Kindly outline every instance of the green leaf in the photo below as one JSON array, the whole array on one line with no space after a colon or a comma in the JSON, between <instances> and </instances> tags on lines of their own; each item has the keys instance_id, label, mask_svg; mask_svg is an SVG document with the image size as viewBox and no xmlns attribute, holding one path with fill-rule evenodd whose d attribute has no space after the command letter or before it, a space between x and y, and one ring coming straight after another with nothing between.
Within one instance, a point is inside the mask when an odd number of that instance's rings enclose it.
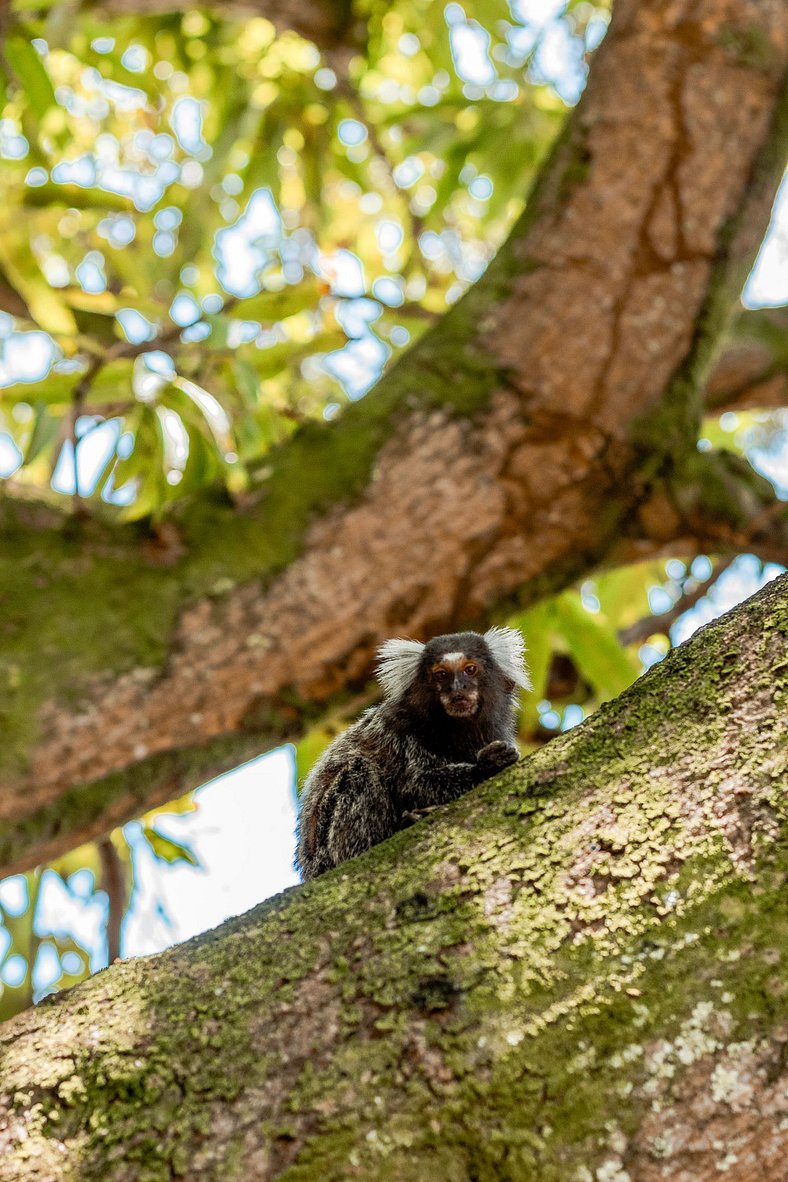
<instances>
[{"instance_id":1,"label":"green leaf","mask_svg":"<svg viewBox=\"0 0 788 1182\"><path fill-rule=\"evenodd\" d=\"M260 380L253 363L240 356L236 356L233 360L233 370L238 389L248 407L254 407L257 403L260 391Z\"/></svg>"},{"instance_id":2,"label":"green leaf","mask_svg":"<svg viewBox=\"0 0 788 1182\"><path fill-rule=\"evenodd\" d=\"M274 344L263 349L253 348L245 348L242 355L247 376L242 379L243 393L252 395L257 400L260 394L260 382L299 365L306 357L338 350L348 344L348 337L339 327L318 332L308 341L304 343L290 341ZM249 375L256 374L256 381Z\"/></svg>"},{"instance_id":3,"label":"green leaf","mask_svg":"<svg viewBox=\"0 0 788 1182\"><path fill-rule=\"evenodd\" d=\"M76 378L74 374L63 374L51 372L47 377L35 382L19 382L0 389L0 405L12 406L22 403L45 405L51 407L70 404Z\"/></svg>"},{"instance_id":4,"label":"green leaf","mask_svg":"<svg viewBox=\"0 0 788 1182\"><path fill-rule=\"evenodd\" d=\"M304 780L322 753L337 736L340 730L335 726L319 726L306 734L300 742L295 746L295 760L296 782L299 792L303 784Z\"/></svg>"},{"instance_id":5,"label":"green leaf","mask_svg":"<svg viewBox=\"0 0 788 1182\"><path fill-rule=\"evenodd\" d=\"M650 614L648 590L651 585L661 583L664 578L664 563L656 560L603 572L594 578L593 585L603 613L614 625L616 629L623 629Z\"/></svg>"},{"instance_id":6,"label":"green leaf","mask_svg":"<svg viewBox=\"0 0 788 1182\"><path fill-rule=\"evenodd\" d=\"M53 86L39 55L32 44L21 37L12 36L5 43L5 56L25 94L34 113L41 119L56 102Z\"/></svg>"},{"instance_id":7,"label":"green leaf","mask_svg":"<svg viewBox=\"0 0 788 1182\"><path fill-rule=\"evenodd\" d=\"M32 433L24 457L24 465L30 464L41 454L53 446L58 438L60 431L60 420L51 416L45 403L37 402L34 408L34 420Z\"/></svg>"},{"instance_id":8,"label":"green leaf","mask_svg":"<svg viewBox=\"0 0 788 1182\"><path fill-rule=\"evenodd\" d=\"M186 843L173 840L159 833L155 828L145 825L143 829L143 835L157 858L169 864L183 862L196 867L200 867L200 862L191 847Z\"/></svg>"},{"instance_id":9,"label":"green leaf","mask_svg":"<svg viewBox=\"0 0 788 1182\"><path fill-rule=\"evenodd\" d=\"M150 810L141 819L144 824L154 827L156 819L163 816L184 815L196 812L199 806L193 791L183 796L162 806Z\"/></svg>"},{"instance_id":10,"label":"green leaf","mask_svg":"<svg viewBox=\"0 0 788 1182\"><path fill-rule=\"evenodd\" d=\"M615 630L606 618L591 613L584 608L580 596L575 592L566 592L554 600L550 606L553 625L560 633L577 667L593 687L599 699L603 701L617 696L636 679L640 671L639 664L620 645Z\"/></svg>"},{"instance_id":11,"label":"green leaf","mask_svg":"<svg viewBox=\"0 0 788 1182\"><path fill-rule=\"evenodd\" d=\"M545 601L537 604L526 613L508 622L510 626L517 628L523 633L526 644L526 658L531 678L533 689L523 696L523 704L521 724L525 731L534 731L539 721L538 702L546 697L548 675L554 646L551 625L551 605Z\"/></svg>"},{"instance_id":12,"label":"green leaf","mask_svg":"<svg viewBox=\"0 0 788 1182\"><path fill-rule=\"evenodd\" d=\"M7 221L0 225L0 266L14 288L25 300L35 321L41 328L54 334L73 336L77 331L76 321L59 293L53 290L42 275L29 242L26 228L22 224L22 233L12 233Z\"/></svg>"},{"instance_id":13,"label":"green leaf","mask_svg":"<svg viewBox=\"0 0 788 1182\"><path fill-rule=\"evenodd\" d=\"M315 307L326 292L325 282L312 275L298 284L286 286L278 291L263 291L247 299L240 300L229 309L235 318L253 320L270 323L281 321L306 309Z\"/></svg>"},{"instance_id":14,"label":"green leaf","mask_svg":"<svg viewBox=\"0 0 788 1182\"><path fill-rule=\"evenodd\" d=\"M37 187L25 187L21 200L24 207L32 209L37 208L48 208L61 206L83 210L96 210L102 212L134 212L134 206L131 198L97 189L86 189L74 184L47 182Z\"/></svg>"},{"instance_id":15,"label":"green leaf","mask_svg":"<svg viewBox=\"0 0 788 1182\"><path fill-rule=\"evenodd\" d=\"M129 417L126 427L134 433L134 447L129 456L118 461L113 470L115 489L133 480L137 481L136 497L131 504L123 508L119 515L122 521L135 521L150 515L156 515L168 499L172 491L166 480L164 470L164 448L160 424L154 408L149 406L138 406Z\"/></svg>"},{"instance_id":16,"label":"green leaf","mask_svg":"<svg viewBox=\"0 0 788 1182\"><path fill-rule=\"evenodd\" d=\"M223 461L226 452L235 450L229 417L223 406L215 396L189 379L176 377L173 382L166 390L162 400L172 404L184 420L197 426L208 434L217 447L220 457Z\"/></svg>"},{"instance_id":17,"label":"green leaf","mask_svg":"<svg viewBox=\"0 0 788 1182\"><path fill-rule=\"evenodd\" d=\"M90 413L92 407L110 402L130 403L129 415L139 404L135 402L132 388L133 362L129 360L117 360L104 366L93 381L89 393L85 400L85 413Z\"/></svg>"},{"instance_id":18,"label":"green leaf","mask_svg":"<svg viewBox=\"0 0 788 1182\"><path fill-rule=\"evenodd\" d=\"M208 323L211 329L211 333L204 343L204 348L219 350L227 349L230 326L232 322L230 317L220 314L205 315L204 320Z\"/></svg>"}]
</instances>

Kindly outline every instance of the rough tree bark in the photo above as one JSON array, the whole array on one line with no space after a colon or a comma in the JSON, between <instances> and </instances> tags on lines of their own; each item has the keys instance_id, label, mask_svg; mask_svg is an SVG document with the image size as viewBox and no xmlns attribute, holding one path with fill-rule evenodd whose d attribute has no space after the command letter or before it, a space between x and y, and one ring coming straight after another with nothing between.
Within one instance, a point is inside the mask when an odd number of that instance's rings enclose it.
<instances>
[{"instance_id":1,"label":"rough tree bark","mask_svg":"<svg viewBox=\"0 0 788 1182\"><path fill-rule=\"evenodd\" d=\"M292 889L217 930L155 958L122 963L0 1028L0 1151L4 1182L118 1182L343 1181L422 1182L425 1178L555 1182L783 1182L788 1174L788 910L788 575L680 647L586 723L422 823L309 885Z\"/></svg>"},{"instance_id":2,"label":"rough tree bark","mask_svg":"<svg viewBox=\"0 0 788 1182\"><path fill-rule=\"evenodd\" d=\"M185 508L180 523L185 552L175 564L135 533L106 529L96 522L69 531L48 509L8 497L1 506L5 556L0 576L7 691L3 704L8 740L0 751L0 864L7 873L53 856L290 734L367 677L375 644L395 631L416 636L479 622L514 601L528 603L602 564L671 552L752 550L778 562L788 559L788 513L745 463L694 449L705 376L757 247L786 154L788 9L773 0L663 0L647 5L620 0L585 94L510 239L478 285L341 422L303 431L273 459L254 508L242 513L209 498Z\"/></svg>"}]
</instances>

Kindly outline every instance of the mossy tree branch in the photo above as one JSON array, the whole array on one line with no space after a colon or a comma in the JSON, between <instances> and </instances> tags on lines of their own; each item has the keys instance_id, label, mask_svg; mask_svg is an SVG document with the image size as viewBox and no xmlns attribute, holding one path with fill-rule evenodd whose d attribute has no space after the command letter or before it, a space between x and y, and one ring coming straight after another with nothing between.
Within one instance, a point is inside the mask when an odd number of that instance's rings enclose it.
<instances>
[{"instance_id":1,"label":"mossy tree branch","mask_svg":"<svg viewBox=\"0 0 788 1182\"><path fill-rule=\"evenodd\" d=\"M727 410L764 410L788 407L788 306L744 311L734 324L730 340L709 378L705 393L705 405L709 413L720 413Z\"/></svg>"},{"instance_id":2,"label":"mossy tree branch","mask_svg":"<svg viewBox=\"0 0 788 1182\"><path fill-rule=\"evenodd\" d=\"M788 10L767 0L750 0L733 19L725 0L619 2L586 91L510 238L479 283L340 422L305 428L273 458L254 505L242 512L210 496L187 505L178 519L183 551L174 560L136 530L112 530L96 520L67 527L48 509L6 497L0 591L2 602L4 748L0 752L0 845L10 866L29 865L181 791L251 745L286 737L366 681L376 643L395 632L418 636L481 622L515 602L526 605L608 561L703 547L711 531L693 537L682 481L701 482L694 458L706 371L727 327L759 242L786 155ZM766 503L756 476L737 471L737 489L761 511Z\"/></svg>"},{"instance_id":3,"label":"mossy tree branch","mask_svg":"<svg viewBox=\"0 0 788 1182\"><path fill-rule=\"evenodd\" d=\"M732 1178L782 1182L788 1170L786 1044L788 821L785 787L788 770L788 575L683 644L614 702L513 769L362 857L162 956L120 964L0 1028L0 1144L4 1181L142 1182L184 1176L195 1182L249 1178L301 1182L316 1178L419 1182L428 1177L563 1181L593 1177L712 1182L724 1168Z\"/></svg>"},{"instance_id":4,"label":"mossy tree branch","mask_svg":"<svg viewBox=\"0 0 788 1182\"><path fill-rule=\"evenodd\" d=\"M784 563L788 547L788 503L775 500L772 484L764 478L756 476L748 463L733 453L712 451L691 457L691 462L683 469L683 480L674 482L677 493L677 510L685 524L685 531L702 545L704 549L712 553L751 552L758 554L763 560Z\"/></svg>"}]
</instances>

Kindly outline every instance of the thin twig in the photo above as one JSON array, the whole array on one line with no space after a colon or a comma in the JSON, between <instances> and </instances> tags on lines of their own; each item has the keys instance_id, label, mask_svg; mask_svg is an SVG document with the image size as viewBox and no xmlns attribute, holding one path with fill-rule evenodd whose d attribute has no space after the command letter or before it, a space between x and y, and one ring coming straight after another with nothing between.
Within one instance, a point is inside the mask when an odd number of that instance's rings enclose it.
<instances>
[{"instance_id":1,"label":"thin twig","mask_svg":"<svg viewBox=\"0 0 788 1182\"><path fill-rule=\"evenodd\" d=\"M127 903L127 894L125 868L112 839L107 837L97 843L101 866L101 887L108 896L107 938L108 952L108 963L111 964L121 956L121 929Z\"/></svg>"},{"instance_id":2,"label":"thin twig","mask_svg":"<svg viewBox=\"0 0 788 1182\"><path fill-rule=\"evenodd\" d=\"M119 417L129 413L134 407L134 402L129 400L122 400L122 401L99 403L93 403L85 409L84 413L90 416L95 416L105 421L109 419ZM96 427L103 424L97 424L93 427L89 428L89 432L97 428Z\"/></svg>"},{"instance_id":3,"label":"thin twig","mask_svg":"<svg viewBox=\"0 0 788 1182\"><path fill-rule=\"evenodd\" d=\"M618 632L619 639L623 646L638 643L657 633L668 635L670 628L678 618L700 601L709 591L724 572L732 565L735 555L719 561L708 578L697 583L692 590L687 591L665 612L645 617L629 627Z\"/></svg>"}]
</instances>

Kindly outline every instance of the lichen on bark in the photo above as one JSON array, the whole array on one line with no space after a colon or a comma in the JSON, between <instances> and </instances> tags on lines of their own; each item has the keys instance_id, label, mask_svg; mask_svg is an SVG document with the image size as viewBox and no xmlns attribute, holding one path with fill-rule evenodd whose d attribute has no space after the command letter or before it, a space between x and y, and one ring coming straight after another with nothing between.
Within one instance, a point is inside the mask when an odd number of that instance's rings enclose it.
<instances>
[{"instance_id":1,"label":"lichen on bark","mask_svg":"<svg viewBox=\"0 0 788 1182\"><path fill-rule=\"evenodd\" d=\"M0 1029L0 1149L8 1182L45 1178L137 1182L184 1177L200 1182L219 1178L421 1180L426 1177L552 1182L698 1180L719 1177L783 1182L785 1090L788 827L788 575L690 640L587 722L428 820L306 887L297 888L160 957L122 964Z\"/></svg>"}]
</instances>

